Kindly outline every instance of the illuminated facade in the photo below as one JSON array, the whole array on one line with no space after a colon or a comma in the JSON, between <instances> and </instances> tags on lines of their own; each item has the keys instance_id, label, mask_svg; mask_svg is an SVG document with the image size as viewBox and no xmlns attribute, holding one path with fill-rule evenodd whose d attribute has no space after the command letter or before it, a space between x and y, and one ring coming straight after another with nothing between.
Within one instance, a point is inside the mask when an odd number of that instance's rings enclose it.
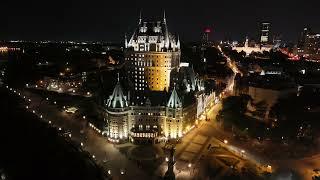
<instances>
[{"instance_id":1,"label":"illuminated facade","mask_svg":"<svg viewBox=\"0 0 320 180\"><path fill-rule=\"evenodd\" d=\"M140 15L138 26L129 41L125 37L125 46L126 50L125 54L125 58L127 65L129 80L130 80L135 91L144 91L148 90L153 91L169 91L171 77L170 76L171 70L179 68L180 60L180 42L178 38L169 33L165 15L165 13L163 19L164 20L155 22L143 22Z\"/></svg>"},{"instance_id":2,"label":"illuminated facade","mask_svg":"<svg viewBox=\"0 0 320 180\"><path fill-rule=\"evenodd\" d=\"M119 81L118 82L112 94L106 102L107 127L105 132L111 141L119 142L121 140L125 141L129 139L133 142L148 142L153 143L161 141L161 139L174 139L182 137L183 127L182 104L175 88L172 91L166 106L151 106L150 102L147 101L145 106L130 106L127 98L124 94Z\"/></svg>"},{"instance_id":3,"label":"illuminated facade","mask_svg":"<svg viewBox=\"0 0 320 180\"><path fill-rule=\"evenodd\" d=\"M248 56L252 53L256 52L263 53L263 51L267 51L269 52L272 48L274 46L270 45L257 45L257 43L254 47L250 47L249 44L249 40L247 37L244 45L245 46L236 46L231 48L234 50L235 50L240 53L241 51L242 53L242 51L246 53L246 56Z\"/></svg>"},{"instance_id":4,"label":"illuminated facade","mask_svg":"<svg viewBox=\"0 0 320 180\"><path fill-rule=\"evenodd\" d=\"M129 140L133 142L148 142L153 143L161 141L163 139L174 139L182 137L183 128L182 103L175 87L169 86L173 84L173 71L178 73L180 65L180 43L179 39L169 33L166 20L165 13L163 19L164 20L155 22L143 22L140 15L138 26L130 39L125 38L125 56L127 75L129 82L128 96L125 96L121 87L119 80L112 94L105 103L106 107L107 124L105 132L110 140L116 142L123 140Z\"/></svg>"}]
</instances>

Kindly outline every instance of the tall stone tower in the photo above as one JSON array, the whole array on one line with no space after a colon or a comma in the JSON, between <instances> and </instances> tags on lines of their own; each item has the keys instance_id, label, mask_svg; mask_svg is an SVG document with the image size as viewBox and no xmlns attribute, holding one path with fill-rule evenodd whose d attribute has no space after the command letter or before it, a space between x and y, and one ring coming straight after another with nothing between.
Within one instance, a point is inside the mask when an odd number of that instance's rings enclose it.
<instances>
[{"instance_id":1,"label":"tall stone tower","mask_svg":"<svg viewBox=\"0 0 320 180\"><path fill-rule=\"evenodd\" d=\"M136 96L141 100L145 101L144 95L146 91L168 91L169 89L171 77L170 76L171 71L179 68L180 60L180 40L171 34L169 33L165 13L164 13L162 21L148 22L144 22L140 16L137 28L129 40L125 39L125 60L130 83L132 85L132 89L136 92ZM143 105L143 101L139 101L139 105ZM135 102L134 98L132 102Z\"/></svg>"}]
</instances>

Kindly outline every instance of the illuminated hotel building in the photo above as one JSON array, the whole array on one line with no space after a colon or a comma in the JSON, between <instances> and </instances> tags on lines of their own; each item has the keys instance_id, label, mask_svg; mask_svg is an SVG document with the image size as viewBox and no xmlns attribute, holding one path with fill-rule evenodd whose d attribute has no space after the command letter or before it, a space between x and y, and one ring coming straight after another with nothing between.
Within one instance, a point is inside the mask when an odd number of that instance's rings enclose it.
<instances>
[{"instance_id":1,"label":"illuminated hotel building","mask_svg":"<svg viewBox=\"0 0 320 180\"><path fill-rule=\"evenodd\" d=\"M170 74L173 69L178 69L180 62L180 42L178 38L169 33L165 15L164 15L163 20L154 22L143 22L141 16L140 17L137 28L129 40L125 39L125 46L126 50L125 55L125 59L127 64L129 80L131 81L134 91L169 91L170 83Z\"/></svg>"},{"instance_id":2,"label":"illuminated hotel building","mask_svg":"<svg viewBox=\"0 0 320 180\"><path fill-rule=\"evenodd\" d=\"M180 65L180 42L178 38L169 33L166 20L165 13L162 21L150 22L143 22L141 16L137 28L130 39L125 38L125 50L126 74L129 86L128 93L124 93L118 78L118 81L111 96L105 101L107 125L104 132L108 137L110 141L118 142L122 140L129 140L133 142L144 142L153 143L161 141L163 139L175 139L183 136L183 109L182 102L174 85L172 71L178 72Z\"/></svg>"}]
</instances>

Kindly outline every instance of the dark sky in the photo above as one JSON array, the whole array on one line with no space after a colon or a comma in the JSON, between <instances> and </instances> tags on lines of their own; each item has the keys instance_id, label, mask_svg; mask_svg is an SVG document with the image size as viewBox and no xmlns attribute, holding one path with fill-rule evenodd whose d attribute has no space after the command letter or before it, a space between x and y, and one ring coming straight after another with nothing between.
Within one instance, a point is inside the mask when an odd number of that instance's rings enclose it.
<instances>
[{"instance_id":1,"label":"dark sky","mask_svg":"<svg viewBox=\"0 0 320 180\"><path fill-rule=\"evenodd\" d=\"M125 32L132 32L138 20L139 12L141 8L143 17L150 19L152 18L161 19L163 10L166 10L168 24L171 32L179 34L182 40L187 41L199 40L201 36L201 32L206 26L210 26L213 30L211 37L212 40L219 40L228 37L241 40L247 35L253 38L257 35L258 25L258 21L268 21L272 22L272 31L278 34L282 34L284 39L289 40L296 41L299 33L305 26L309 26L316 32L320 32L320 0L235 0L157 0L134 0L130 1L118 0L106 0L102 1L94 0L67 0L63 1L41 0L8 0L1 3L0 14L2 19L0 27L0 39L50 40L90 40L113 41L122 41L124 36Z\"/></svg>"}]
</instances>

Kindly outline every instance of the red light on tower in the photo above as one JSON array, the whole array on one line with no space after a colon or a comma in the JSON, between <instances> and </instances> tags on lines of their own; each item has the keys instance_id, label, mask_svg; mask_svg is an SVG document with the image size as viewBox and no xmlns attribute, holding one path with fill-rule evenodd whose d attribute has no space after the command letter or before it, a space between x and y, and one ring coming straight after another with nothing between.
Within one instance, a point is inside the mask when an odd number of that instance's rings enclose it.
<instances>
[{"instance_id":1,"label":"red light on tower","mask_svg":"<svg viewBox=\"0 0 320 180\"><path fill-rule=\"evenodd\" d=\"M206 28L205 31L205 33L211 33L211 29L210 28Z\"/></svg>"},{"instance_id":2,"label":"red light on tower","mask_svg":"<svg viewBox=\"0 0 320 180\"><path fill-rule=\"evenodd\" d=\"M209 34L211 33L211 29L208 27L207 26L204 30L203 36L202 39L202 44L204 45L208 45L209 43Z\"/></svg>"}]
</instances>

